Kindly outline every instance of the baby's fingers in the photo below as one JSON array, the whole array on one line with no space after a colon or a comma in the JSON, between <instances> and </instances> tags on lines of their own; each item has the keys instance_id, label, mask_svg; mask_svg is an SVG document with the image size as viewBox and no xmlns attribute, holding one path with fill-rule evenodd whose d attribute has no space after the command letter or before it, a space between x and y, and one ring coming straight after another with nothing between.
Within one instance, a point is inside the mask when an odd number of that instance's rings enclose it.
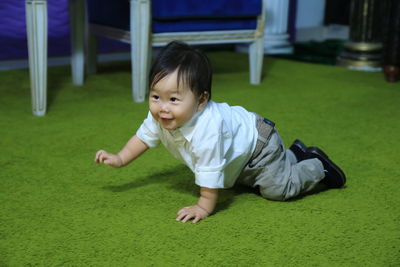
<instances>
[{"instance_id":1,"label":"baby's fingers","mask_svg":"<svg viewBox=\"0 0 400 267\"><path fill-rule=\"evenodd\" d=\"M180 221L184 223L185 223L189 220L195 216L192 214L188 214Z\"/></svg>"},{"instance_id":2,"label":"baby's fingers","mask_svg":"<svg viewBox=\"0 0 400 267\"><path fill-rule=\"evenodd\" d=\"M95 162L98 163L103 163L106 158L107 160L107 153L103 150L101 150L97 152L96 155Z\"/></svg>"},{"instance_id":3,"label":"baby's fingers","mask_svg":"<svg viewBox=\"0 0 400 267\"><path fill-rule=\"evenodd\" d=\"M188 214L184 213L182 213L177 216L176 221L180 221Z\"/></svg>"},{"instance_id":4,"label":"baby's fingers","mask_svg":"<svg viewBox=\"0 0 400 267\"><path fill-rule=\"evenodd\" d=\"M180 215L186 211L187 211L188 207L183 207L185 208L182 208L178 211L177 215Z\"/></svg>"},{"instance_id":5,"label":"baby's fingers","mask_svg":"<svg viewBox=\"0 0 400 267\"><path fill-rule=\"evenodd\" d=\"M99 163L99 158L101 154L103 151L104 150L98 150L100 151L96 152L95 159L94 159L96 163Z\"/></svg>"},{"instance_id":6,"label":"baby's fingers","mask_svg":"<svg viewBox=\"0 0 400 267\"><path fill-rule=\"evenodd\" d=\"M189 212L183 212L179 214L176 219L178 221L184 222L184 223L190 219L190 218L195 217Z\"/></svg>"},{"instance_id":7,"label":"baby's fingers","mask_svg":"<svg viewBox=\"0 0 400 267\"><path fill-rule=\"evenodd\" d=\"M200 215L195 215L197 216L193 219L192 223L196 223L200 221L202 219Z\"/></svg>"}]
</instances>

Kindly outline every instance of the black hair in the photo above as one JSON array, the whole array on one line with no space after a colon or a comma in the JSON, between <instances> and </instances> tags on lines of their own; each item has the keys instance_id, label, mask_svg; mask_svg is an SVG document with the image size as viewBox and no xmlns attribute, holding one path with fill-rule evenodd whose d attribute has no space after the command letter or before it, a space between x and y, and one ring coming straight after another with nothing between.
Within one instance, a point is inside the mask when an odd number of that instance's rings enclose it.
<instances>
[{"instance_id":1,"label":"black hair","mask_svg":"<svg viewBox=\"0 0 400 267\"><path fill-rule=\"evenodd\" d=\"M181 82L188 86L197 97L200 97L203 92L208 92L208 101L211 97L211 92L212 74L211 65L207 56L200 51L192 47L185 43L176 41L173 41L163 47L153 63L150 71L149 80L150 89L152 89L161 79L177 70L178 70L177 77L177 85Z\"/></svg>"}]
</instances>

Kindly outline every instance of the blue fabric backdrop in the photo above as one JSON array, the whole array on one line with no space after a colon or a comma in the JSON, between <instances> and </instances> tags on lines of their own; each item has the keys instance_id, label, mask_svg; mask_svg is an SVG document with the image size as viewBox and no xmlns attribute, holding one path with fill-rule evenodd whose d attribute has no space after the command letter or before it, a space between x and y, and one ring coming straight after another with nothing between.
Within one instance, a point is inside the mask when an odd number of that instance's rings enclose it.
<instances>
[{"instance_id":1,"label":"blue fabric backdrop","mask_svg":"<svg viewBox=\"0 0 400 267\"><path fill-rule=\"evenodd\" d=\"M24 59L28 57L25 11L25 0L0 0L0 60ZM68 5L68 0L47 0L48 10L48 53L49 57L60 56L66 56L70 54L69 24ZM99 49L100 52L122 51L129 51L129 45L111 40L100 40Z\"/></svg>"}]
</instances>

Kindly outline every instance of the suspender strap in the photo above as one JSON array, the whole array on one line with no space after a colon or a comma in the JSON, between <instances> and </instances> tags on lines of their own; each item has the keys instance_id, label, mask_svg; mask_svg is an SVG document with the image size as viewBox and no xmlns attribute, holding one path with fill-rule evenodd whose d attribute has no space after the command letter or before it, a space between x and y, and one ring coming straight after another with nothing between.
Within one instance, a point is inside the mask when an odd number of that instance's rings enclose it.
<instances>
[{"instance_id":1,"label":"suspender strap","mask_svg":"<svg viewBox=\"0 0 400 267\"><path fill-rule=\"evenodd\" d=\"M269 138L273 131L275 126L275 123L255 113L256 117L256 126L258 133L258 138L255 150L252 155L251 160L258 156L265 145L268 142Z\"/></svg>"}]
</instances>

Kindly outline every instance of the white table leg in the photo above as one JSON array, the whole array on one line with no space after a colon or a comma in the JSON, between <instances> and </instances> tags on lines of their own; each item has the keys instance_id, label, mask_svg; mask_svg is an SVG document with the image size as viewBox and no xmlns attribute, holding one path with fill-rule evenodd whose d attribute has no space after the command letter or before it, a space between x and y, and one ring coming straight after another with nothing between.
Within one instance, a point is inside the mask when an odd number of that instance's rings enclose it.
<instances>
[{"instance_id":1,"label":"white table leg","mask_svg":"<svg viewBox=\"0 0 400 267\"><path fill-rule=\"evenodd\" d=\"M144 102L148 84L148 80L149 66L151 57L150 36L150 0L130 0L130 24L131 46L132 81L132 86L133 100L136 102Z\"/></svg>"},{"instance_id":2,"label":"white table leg","mask_svg":"<svg viewBox=\"0 0 400 267\"><path fill-rule=\"evenodd\" d=\"M46 114L47 90L47 2L44 0L26 0L26 17L27 31L29 55L29 63L31 84L32 106L33 115L42 116Z\"/></svg>"},{"instance_id":3,"label":"white table leg","mask_svg":"<svg viewBox=\"0 0 400 267\"><path fill-rule=\"evenodd\" d=\"M70 14L70 20L71 42L71 64L72 72L73 84L78 85L83 85L85 69L84 70L85 60L85 52L84 45L86 26L86 4L85 0L69 0Z\"/></svg>"},{"instance_id":4,"label":"white table leg","mask_svg":"<svg viewBox=\"0 0 400 267\"><path fill-rule=\"evenodd\" d=\"M260 84L261 80L264 51L264 46L263 41L265 40L261 37L257 38L254 42L249 45L249 54L250 76L250 83L253 84Z\"/></svg>"},{"instance_id":5,"label":"white table leg","mask_svg":"<svg viewBox=\"0 0 400 267\"><path fill-rule=\"evenodd\" d=\"M266 54L289 54L293 53L293 48L289 41L288 27L289 7L289 0L268 0L266 3L266 20L265 31L264 50Z\"/></svg>"}]
</instances>

